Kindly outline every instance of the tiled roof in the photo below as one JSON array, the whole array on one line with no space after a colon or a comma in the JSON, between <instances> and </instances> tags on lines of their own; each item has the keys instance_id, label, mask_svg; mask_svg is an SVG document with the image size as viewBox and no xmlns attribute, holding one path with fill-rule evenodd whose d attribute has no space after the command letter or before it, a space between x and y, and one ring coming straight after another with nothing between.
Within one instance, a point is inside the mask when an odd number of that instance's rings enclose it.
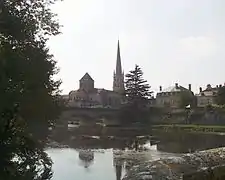
<instances>
[{"instance_id":1,"label":"tiled roof","mask_svg":"<svg viewBox=\"0 0 225 180\"><path fill-rule=\"evenodd\" d=\"M107 90L103 88L96 88L97 92L100 93L110 93L119 94L116 92L111 90Z\"/></svg>"},{"instance_id":2,"label":"tiled roof","mask_svg":"<svg viewBox=\"0 0 225 180\"><path fill-rule=\"evenodd\" d=\"M102 88L94 88L92 91L88 92L87 93L84 89L80 89L73 91L70 92L69 95L71 94L78 93L93 94L109 93L119 94L118 93L111 90L107 90Z\"/></svg>"}]
</instances>

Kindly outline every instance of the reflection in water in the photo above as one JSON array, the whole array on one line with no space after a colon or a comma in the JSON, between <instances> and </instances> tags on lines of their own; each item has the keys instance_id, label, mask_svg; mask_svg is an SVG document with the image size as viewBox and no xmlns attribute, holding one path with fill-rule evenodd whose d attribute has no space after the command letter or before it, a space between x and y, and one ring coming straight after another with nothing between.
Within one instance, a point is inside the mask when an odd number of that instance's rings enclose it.
<instances>
[{"instance_id":1,"label":"reflection in water","mask_svg":"<svg viewBox=\"0 0 225 180\"><path fill-rule=\"evenodd\" d=\"M54 174L53 175L53 179L51 180L63 180L61 179L72 180L76 179L83 180L116 180L120 176L116 177L117 175L113 166L113 153L112 149L106 150L105 149L105 153L97 152L95 152L95 157L91 164L88 168L84 168L85 162L81 161L79 158L79 151L78 151L74 149L68 148L66 149L48 149L47 152L50 156L54 162L53 167ZM121 179L124 174L124 169L121 169Z\"/></svg>"},{"instance_id":2,"label":"reflection in water","mask_svg":"<svg viewBox=\"0 0 225 180\"><path fill-rule=\"evenodd\" d=\"M79 158L84 161L91 162L89 161L93 161L94 157L94 152L89 150L83 150L79 151Z\"/></svg>"},{"instance_id":3,"label":"reflection in water","mask_svg":"<svg viewBox=\"0 0 225 180\"><path fill-rule=\"evenodd\" d=\"M93 163L93 161L88 161L81 160L78 162L80 163L78 164L86 169L88 169Z\"/></svg>"},{"instance_id":4,"label":"reflection in water","mask_svg":"<svg viewBox=\"0 0 225 180\"><path fill-rule=\"evenodd\" d=\"M138 129L138 133L134 131L129 133L124 130L117 128L102 130L101 133L97 132L90 132L89 129L83 129L79 133L70 131L61 142L68 145L71 148L65 149L53 148L46 150L54 162L53 167L54 174L52 180L62 180L60 179L72 180L76 179L89 180L93 179L100 180L121 180L128 169L133 165L146 161L169 157L179 156L179 154L170 154L173 153L181 153L206 149L223 146L225 145L225 136L208 134L187 133L155 131L142 136L141 132L147 132Z\"/></svg>"},{"instance_id":5,"label":"reflection in water","mask_svg":"<svg viewBox=\"0 0 225 180\"><path fill-rule=\"evenodd\" d=\"M115 169L116 167L116 180L121 180L122 172L122 165L116 165Z\"/></svg>"},{"instance_id":6,"label":"reflection in water","mask_svg":"<svg viewBox=\"0 0 225 180\"><path fill-rule=\"evenodd\" d=\"M125 172L124 160L121 160L119 161L114 157L115 155L113 151L113 165L115 169L116 175L116 180L121 180L123 173L124 172Z\"/></svg>"},{"instance_id":7,"label":"reflection in water","mask_svg":"<svg viewBox=\"0 0 225 180\"><path fill-rule=\"evenodd\" d=\"M85 167L83 168L87 168L93 163L94 157L94 152L89 150L80 150L79 153L79 159L80 159L82 163L81 164Z\"/></svg>"}]
</instances>

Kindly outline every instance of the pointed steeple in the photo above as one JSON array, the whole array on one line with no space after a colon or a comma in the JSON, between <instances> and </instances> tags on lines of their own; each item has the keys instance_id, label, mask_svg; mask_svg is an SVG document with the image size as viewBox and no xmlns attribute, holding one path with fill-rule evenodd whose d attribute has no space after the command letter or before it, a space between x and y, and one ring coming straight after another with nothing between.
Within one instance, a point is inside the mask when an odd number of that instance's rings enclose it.
<instances>
[{"instance_id":1,"label":"pointed steeple","mask_svg":"<svg viewBox=\"0 0 225 180\"><path fill-rule=\"evenodd\" d=\"M122 67L121 62L120 49L119 41L118 39L118 43L117 56L116 69L116 74L122 74Z\"/></svg>"},{"instance_id":2,"label":"pointed steeple","mask_svg":"<svg viewBox=\"0 0 225 180\"><path fill-rule=\"evenodd\" d=\"M120 93L123 93L125 88L124 87L124 75L122 71L121 58L120 54L120 50L119 39L118 42L117 56L116 67L116 71L114 71L113 89L113 91Z\"/></svg>"}]
</instances>

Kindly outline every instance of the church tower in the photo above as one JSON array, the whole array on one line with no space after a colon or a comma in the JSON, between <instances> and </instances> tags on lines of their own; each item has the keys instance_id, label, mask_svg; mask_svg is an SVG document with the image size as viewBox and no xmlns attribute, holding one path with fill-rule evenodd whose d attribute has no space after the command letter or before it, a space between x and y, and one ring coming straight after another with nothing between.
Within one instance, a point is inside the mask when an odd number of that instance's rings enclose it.
<instances>
[{"instance_id":1,"label":"church tower","mask_svg":"<svg viewBox=\"0 0 225 180\"><path fill-rule=\"evenodd\" d=\"M90 92L94 90L94 81L88 73L86 73L80 80L80 88L78 88L87 91L85 92Z\"/></svg>"},{"instance_id":2,"label":"church tower","mask_svg":"<svg viewBox=\"0 0 225 180\"><path fill-rule=\"evenodd\" d=\"M121 58L120 54L120 50L119 39L118 42L117 56L116 67L116 71L114 71L113 87L113 91L120 93L124 93L125 90L124 85L124 73L122 71Z\"/></svg>"}]
</instances>

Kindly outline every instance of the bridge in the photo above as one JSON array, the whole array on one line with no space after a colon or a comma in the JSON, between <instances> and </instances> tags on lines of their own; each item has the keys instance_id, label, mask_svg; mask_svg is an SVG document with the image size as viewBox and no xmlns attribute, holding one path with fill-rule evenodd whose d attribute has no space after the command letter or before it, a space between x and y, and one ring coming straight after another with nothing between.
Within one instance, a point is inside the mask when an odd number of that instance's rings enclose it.
<instances>
[{"instance_id":1,"label":"bridge","mask_svg":"<svg viewBox=\"0 0 225 180\"><path fill-rule=\"evenodd\" d=\"M66 123L75 123L79 122L81 124L90 124L103 123L109 125L118 124L119 109L105 108L82 108L68 107L63 110L59 119L61 123L65 124Z\"/></svg>"}]
</instances>

